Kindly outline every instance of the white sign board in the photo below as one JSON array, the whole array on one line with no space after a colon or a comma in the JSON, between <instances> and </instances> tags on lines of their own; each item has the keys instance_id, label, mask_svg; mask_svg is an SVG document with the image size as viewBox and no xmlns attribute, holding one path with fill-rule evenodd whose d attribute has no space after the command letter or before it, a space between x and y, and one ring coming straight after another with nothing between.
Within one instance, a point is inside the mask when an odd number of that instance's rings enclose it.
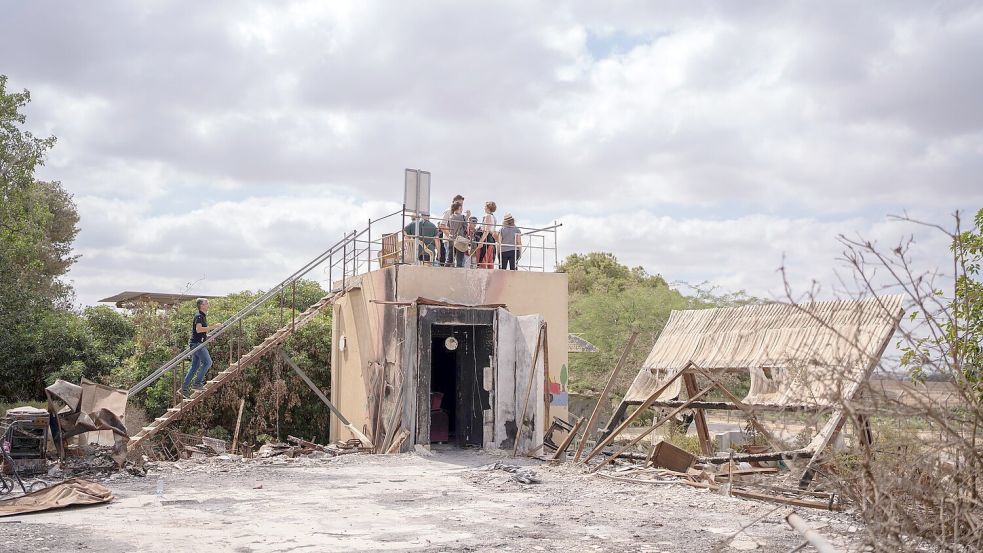
<instances>
[{"instance_id":1,"label":"white sign board","mask_svg":"<svg viewBox=\"0 0 983 553\"><path fill-rule=\"evenodd\" d=\"M429 215L430 199L430 184L431 174L426 171L411 169L405 169L404 202L405 209L410 212L421 214Z\"/></svg>"}]
</instances>

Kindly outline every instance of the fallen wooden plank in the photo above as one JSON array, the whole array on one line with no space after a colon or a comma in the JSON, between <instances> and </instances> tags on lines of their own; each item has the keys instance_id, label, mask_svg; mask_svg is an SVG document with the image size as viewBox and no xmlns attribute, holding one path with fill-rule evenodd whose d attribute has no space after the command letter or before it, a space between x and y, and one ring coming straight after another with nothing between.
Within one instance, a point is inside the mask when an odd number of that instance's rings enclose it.
<instances>
[{"instance_id":1,"label":"fallen wooden plank","mask_svg":"<svg viewBox=\"0 0 983 553\"><path fill-rule=\"evenodd\" d=\"M733 454L733 456L700 457L698 460L702 463L719 464L723 464L732 460L739 462L752 462L769 461L792 460L812 457L812 450L794 450L788 451L771 452L755 454Z\"/></svg>"},{"instance_id":2,"label":"fallen wooden plank","mask_svg":"<svg viewBox=\"0 0 983 553\"><path fill-rule=\"evenodd\" d=\"M832 498L828 501L822 501L802 499L776 495L772 495L739 489L732 489L731 494L739 497L802 507L812 508L833 511L843 511L842 505L833 502Z\"/></svg>"},{"instance_id":3,"label":"fallen wooden plank","mask_svg":"<svg viewBox=\"0 0 983 553\"><path fill-rule=\"evenodd\" d=\"M617 364L610 374L608 379L588 420L584 430L584 434L579 443L573 458L573 463L579 460L586 442L594 432L597 419L599 415L602 404L606 401L609 394L618 375L622 369L637 338L639 332L633 329L625 346Z\"/></svg>"}]
</instances>

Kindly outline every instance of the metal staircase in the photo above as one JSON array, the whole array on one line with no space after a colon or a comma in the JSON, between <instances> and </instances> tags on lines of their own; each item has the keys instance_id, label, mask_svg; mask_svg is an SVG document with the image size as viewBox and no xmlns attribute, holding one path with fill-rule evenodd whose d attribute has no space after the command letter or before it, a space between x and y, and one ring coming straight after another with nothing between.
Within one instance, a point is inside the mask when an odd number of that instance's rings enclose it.
<instances>
[{"instance_id":1,"label":"metal staircase","mask_svg":"<svg viewBox=\"0 0 983 553\"><path fill-rule=\"evenodd\" d=\"M197 404L228 382L244 369L255 363L263 356L276 348L295 331L302 328L324 309L332 305L336 299L343 295L343 291L337 291L326 296L311 306L292 321L279 329L269 336L261 343L245 354L237 361L208 381L204 387L194 392L190 397L183 400L176 406L167 410L163 416L157 418L130 439L127 447L134 452L142 443L180 417L184 412Z\"/></svg>"},{"instance_id":2,"label":"metal staircase","mask_svg":"<svg viewBox=\"0 0 983 553\"><path fill-rule=\"evenodd\" d=\"M262 356L273 351L297 330L309 323L319 313L330 306L351 288L357 275L369 272L378 261L373 258L373 252L379 252L381 242L373 249L372 225L387 221L400 221L401 210L374 221L369 220L369 225L361 231L353 231L309 262L283 281L258 297L223 322L223 327L210 334L203 343L193 348L188 348L175 356L128 390L131 397L152 385L170 371L174 370L201 348L205 347L268 302L296 290L297 282L315 269L323 265L330 284L331 292L288 322L207 382L205 386L171 408L131 438L128 444L129 453L137 452L147 440L179 418L185 411L204 400L246 368L257 362Z\"/></svg>"}]
</instances>

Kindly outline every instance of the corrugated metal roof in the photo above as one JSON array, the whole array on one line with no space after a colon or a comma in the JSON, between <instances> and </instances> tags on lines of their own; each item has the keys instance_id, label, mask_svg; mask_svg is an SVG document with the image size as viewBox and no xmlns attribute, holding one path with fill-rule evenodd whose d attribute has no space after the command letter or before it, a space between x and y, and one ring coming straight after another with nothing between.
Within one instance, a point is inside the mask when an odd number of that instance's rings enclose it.
<instances>
[{"instance_id":1,"label":"corrugated metal roof","mask_svg":"<svg viewBox=\"0 0 983 553\"><path fill-rule=\"evenodd\" d=\"M210 298L220 297L218 296L195 295L167 293L130 291L125 291L98 301L101 303L114 303L119 307L124 307L139 304L152 302L161 305L170 306L186 301L192 301L199 297Z\"/></svg>"},{"instance_id":2,"label":"corrugated metal roof","mask_svg":"<svg viewBox=\"0 0 983 553\"><path fill-rule=\"evenodd\" d=\"M625 397L626 402L637 403L643 401L657 389L666 376L680 370L690 361L708 370L744 369L751 372L751 389L744 401L751 404L826 405L851 383L867 377L866 369L879 359L884 347L896 328L902 312L902 295L856 300L830 301L796 305L779 303L728 308L674 311ZM661 395L659 399L672 399L680 394L680 384L678 380Z\"/></svg>"}]
</instances>

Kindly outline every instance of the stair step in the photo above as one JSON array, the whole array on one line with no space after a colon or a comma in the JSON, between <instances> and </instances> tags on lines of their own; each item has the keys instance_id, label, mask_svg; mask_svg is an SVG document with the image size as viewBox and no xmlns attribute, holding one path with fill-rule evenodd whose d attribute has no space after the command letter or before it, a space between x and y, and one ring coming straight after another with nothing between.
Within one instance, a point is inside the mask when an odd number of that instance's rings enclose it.
<instances>
[{"instance_id":1,"label":"stair step","mask_svg":"<svg viewBox=\"0 0 983 553\"><path fill-rule=\"evenodd\" d=\"M154 420L159 422L168 421L170 420L170 417L166 416L162 416L155 419Z\"/></svg>"},{"instance_id":2,"label":"stair step","mask_svg":"<svg viewBox=\"0 0 983 553\"><path fill-rule=\"evenodd\" d=\"M176 413L182 411L180 410L182 409L174 407L176 408L171 408L167 409L167 412L171 412Z\"/></svg>"}]
</instances>

